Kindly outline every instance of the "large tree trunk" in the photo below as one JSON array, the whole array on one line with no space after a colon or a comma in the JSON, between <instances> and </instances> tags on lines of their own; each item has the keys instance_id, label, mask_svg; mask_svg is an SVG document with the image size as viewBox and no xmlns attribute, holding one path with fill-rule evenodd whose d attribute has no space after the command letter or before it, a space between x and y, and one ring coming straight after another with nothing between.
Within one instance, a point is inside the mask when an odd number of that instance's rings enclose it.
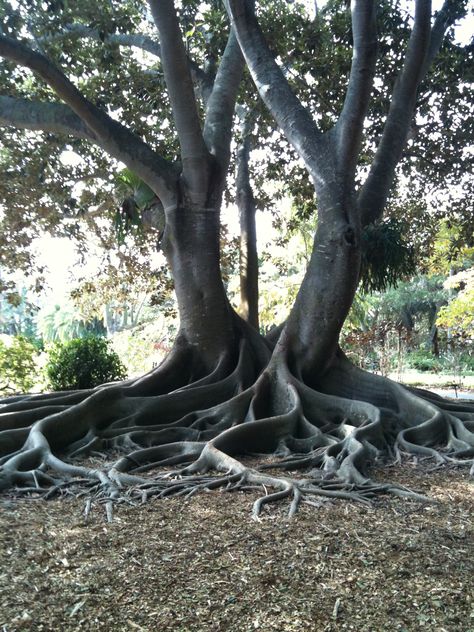
<instances>
[{"instance_id":1,"label":"large tree trunk","mask_svg":"<svg viewBox=\"0 0 474 632\"><path fill-rule=\"evenodd\" d=\"M200 489L239 486L260 486L276 490L257 501L254 508L257 515L265 503L291 496L290 514L295 512L302 498L323 497L366 502L379 492L422 498L395 485L379 485L368 478L367 466L378 458L400 458L402 451L458 464L472 464L474 452L473 406L448 402L423 391L410 391L383 378L368 374L353 367L338 348L338 337L357 285L360 258L359 231L351 198L327 195L322 197L314 253L293 310L271 356L263 338L235 314L228 304L219 274L217 216L216 209L178 208L169 212L165 249L174 273L181 319L180 335L172 353L159 368L140 379L84 392L59 393L5 399L0 416L0 487L20 486L23 491L50 494L66 486L83 494L84 486L104 502L111 520L113 500L124 498L125 488L140 502L152 495L162 496L190 494ZM310 478L299 479L273 475L247 466L238 458L245 453L273 455L272 467L283 469L311 468ZM77 458L109 447L123 452L125 456L105 464L103 469L78 464ZM180 466L173 475L168 471L149 477L143 472L170 465Z\"/></svg>"},{"instance_id":2,"label":"large tree trunk","mask_svg":"<svg viewBox=\"0 0 474 632\"><path fill-rule=\"evenodd\" d=\"M352 303L359 279L360 262L361 258L360 229L355 201L352 195L343 195L333 187L332 191L325 189L319 194L318 222L311 259L296 300L283 333L279 346L286 354L293 371L307 383L313 385L332 363L338 348L339 335Z\"/></svg>"},{"instance_id":3,"label":"large tree trunk","mask_svg":"<svg viewBox=\"0 0 474 632\"><path fill-rule=\"evenodd\" d=\"M205 364L213 364L224 350L232 346L235 333L233 315L228 302L222 282L219 264L219 208L192 209L186 208L178 208L168 212L163 248L172 272L178 304L180 323L180 332L190 344L198 348Z\"/></svg>"}]
</instances>

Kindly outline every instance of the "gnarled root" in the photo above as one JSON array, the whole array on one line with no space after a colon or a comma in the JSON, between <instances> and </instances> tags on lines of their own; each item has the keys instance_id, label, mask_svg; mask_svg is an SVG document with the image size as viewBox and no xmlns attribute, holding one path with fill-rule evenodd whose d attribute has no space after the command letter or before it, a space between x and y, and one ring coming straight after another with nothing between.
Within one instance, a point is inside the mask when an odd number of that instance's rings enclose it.
<instances>
[{"instance_id":1,"label":"gnarled root","mask_svg":"<svg viewBox=\"0 0 474 632\"><path fill-rule=\"evenodd\" d=\"M29 400L30 409L21 401L9 402L0 417L0 485L4 489L13 487L51 494L58 492L88 493L105 504L107 516L111 520L113 502L142 502L151 497L188 496L205 489L264 489L266 494L254 503L254 516L258 516L265 505L286 498L290 500L289 514L293 516L301 502L317 505L323 499L340 499L368 503L378 493L389 493L425 501L424 497L397 485L375 483L369 476L369 466L381 460L400 460L405 453L434 459L438 463L474 466L474 406L450 402L426 392L407 389L386 379L357 370L342 355L316 386L310 387L291 373L283 357L276 355L261 374L261 362L247 338L242 337L237 362L225 353L210 372L201 374L185 347L163 364L161 370L136 381L96 389L74 405L67 405L69 394L60 395L56 400ZM118 459L100 468L83 466L78 459L111 450L121 453ZM239 455L259 455L253 468L238 460ZM278 469L291 472L290 476L277 474ZM306 470L304 477L297 477L297 470Z\"/></svg>"}]
</instances>

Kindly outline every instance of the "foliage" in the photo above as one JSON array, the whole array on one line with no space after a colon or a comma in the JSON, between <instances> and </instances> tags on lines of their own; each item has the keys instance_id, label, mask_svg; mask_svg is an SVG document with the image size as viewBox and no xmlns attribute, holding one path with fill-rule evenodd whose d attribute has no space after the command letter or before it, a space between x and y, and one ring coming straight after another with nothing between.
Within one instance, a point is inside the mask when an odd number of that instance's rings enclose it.
<instances>
[{"instance_id":1,"label":"foliage","mask_svg":"<svg viewBox=\"0 0 474 632\"><path fill-rule=\"evenodd\" d=\"M38 308L34 303L29 300L28 294L26 288L20 288L13 286L10 291L4 293L0 293L0 333L19 336L21 335L31 339L36 337L37 329L35 319Z\"/></svg>"},{"instance_id":2,"label":"foliage","mask_svg":"<svg viewBox=\"0 0 474 632\"><path fill-rule=\"evenodd\" d=\"M415 277L383 292L371 294L357 294L354 301L343 331L344 345L350 358L360 366L369 370L376 370L385 374L391 371L401 370L406 366L426 371L431 370L441 370L445 368L442 359L438 359L424 348L439 343L436 333L436 317L441 306L449 301L449 291L443 287L444 276L436 275Z\"/></svg>"},{"instance_id":3,"label":"foliage","mask_svg":"<svg viewBox=\"0 0 474 632\"><path fill-rule=\"evenodd\" d=\"M438 372L442 370L442 364L439 358L436 357L431 353L422 349L418 349L420 350L412 351L406 355L406 362L407 366L422 372Z\"/></svg>"},{"instance_id":4,"label":"foliage","mask_svg":"<svg viewBox=\"0 0 474 632\"><path fill-rule=\"evenodd\" d=\"M35 361L38 351L34 344L22 336L16 336L9 339L5 335L3 340L0 339L0 393L27 392L32 388L35 383L37 369Z\"/></svg>"},{"instance_id":5,"label":"foliage","mask_svg":"<svg viewBox=\"0 0 474 632\"><path fill-rule=\"evenodd\" d=\"M64 344L57 344L50 350L46 371L53 390L67 390L91 388L107 382L117 381L126 378L126 370L117 354L109 348L109 342L103 338L89 336L82 339L74 339Z\"/></svg>"},{"instance_id":6,"label":"foliage","mask_svg":"<svg viewBox=\"0 0 474 632\"><path fill-rule=\"evenodd\" d=\"M2 132L2 147L0 153L0 263L11 269L27 271L29 275L40 274L32 245L36 237L45 234L69 238L83 259L87 258L93 242L106 253L113 252L125 241L148 255L156 247L156 235L137 229L138 221L132 212L132 222L123 208L123 189L118 182L127 176L118 171L118 165L98 148L82 139L36 131L32 132L7 127ZM160 126L150 117L156 109L165 118L169 113L162 81L155 65L130 46L120 47L108 40L108 36L149 30L143 3L127 2L101 8L101 17L97 19L97 8L88 2L58 3L53 13L41 2L34 1L13 9L6 3L0 7L6 34L14 36L29 31L43 52L67 71L85 95L98 105L120 112L121 120L158 149L167 153L173 142L173 134L153 134ZM2 62L0 66L0 91L4 94L36 101L51 101L51 93L40 80L31 74ZM67 29L72 24L80 25L94 33L99 32L99 38L77 37ZM136 258L128 258L129 250L121 253L121 268L135 271L137 277L140 271L135 268Z\"/></svg>"},{"instance_id":7,"label":"foliage","mask_svg":"<svg viewBox=\"0 0 474 632\"><path fill-rule=\"evenodd\" d=\"M438 326L450 329L452 334L461 338L474 340L474 267L473 267L448 278L444 287L459 288L457 296L446 305L441 308L437 320Z\"/></svg>"},{"instance_id":8,"label":"foliage","mask_svg":"<svg viewBox=\"0 0 474 632\"><path fill-rule=\"evenodd\" d=\"M171 347L176 333L176 327L170 319L162 315L149 322L141 324L133 328L115 333L111 339L111 346L123 361L129 376L136 376L144 374L160 363Z\"/></svg>"},{"instance_id":9,"label":"foliage","mask_svg":"<svg viewBox=\"0 0 474 632\"><path fill-rule=\"evenodd\" d=\"M31 243L40 232L70 237L86 257L91 231L107 251L115 251L118 244L128 241L149 252L156 246L156 235L140 230L153 202L151 194L128 168L123 170L100 150L81 138L67 138L57 134L4 128L0 158L0 202L5 208L0 223L0 261L12 268L30 270L35 263ZM4 3L0 9L5 35L28 38L33 47L38 46L51 60L61 66L89 99L106 109L163 155L175 160L177 144L159 56L118 42L119 35L137 33L153 38L157 37L143 2L105 3L98 17L96 5L85 0L51 4L33 0L27 3ZM308 3L279 1L262 2L261 24L295 91L325 129L332 125L340 112L350 65L352 35L346 1L336 0L323 4L314 19L308 19ZM423 180L415 195L421 200L425 186L444 190L446 180L462 189L459 199L473 199L463 191L468 185L460 175L471 172L472 156L463 148L473 142L470 118L472 70L465 49L455 42L454 32L450 32L435 65L421 88L419 96L420 114L415 120L401 170L410 171L410 192L415 182ZM252 163L253 181L260 208L271 208L278 214L278 196L270 196L264 186L269 180L284 182L284 194L291 194L302 220L314 214L316 208L311 183L259 101L248 77L243 83L239 101L255 112L255 146L265 148ZM385 0L379 3L380 52L364 147L365 163L371 159L387 111L394 81L410 30L410 18L402 5ZM226 42L227 21L221 3L179 2L180 18L188 52L197 65L212 72ZM51 101L51 91L32 73L4 62L0 67L1 93L36 101ZM452 212L452 205L444 205L439 213ZM127 259L127 263L133 271L137 259ZM82 36L70 25L82 26Z\"/></svg>"},{"instance_id":10,"label":"foliage","mask_svg":"<svg viewBox=\"0 0 474 632\"><path fill-rule=\"evenodd\" d=\"M396 288L391 289L380 296L377 312L379 319L392 321L396 327L401 327L411 331L415 327L415 323L425 316L428 320L429 326L434 324L437 312L441 305L447 302L449 295L447 290L443 288L443 276L419 276L409 281L398 284Z\"/></svg>"},{"instance_id":11,"label":"foliage","mask_svg":"<svg viewBox=\"0 0 474 632\"><path fill-rule=\"evenodd\" d=\"M472 230L470 235L466 235L466 226L454 218L448 220L444 220L439 223L429 262L430 269L437 273L448 274L454 270L462 269L474 259L474 230Z\"/></svg>"},{"instance_id":12,"label":"foliage","mask_svg":"<svg viewBox=\"0 0 474 632\"><path fill-rule=\"evenodd\" d=\"M96 318L87 321L69 302L62 304L55 304L44 309L38 316L38 328L45 342L63 342L93 334L104 334L105 330L101 322Z\"/></svg>"},{"instance_id":13,"label":"foliage","mask_svg":"<svg viewBox=\"0 0 474 632\"><path fill-rule=\"evenodd\" d=\"M162 207L157 197L148 185L129 169L125 168L118 172L115 178L116 184L116 196L122 199L120 208L117 209L113 223L117 233L117 240L119 245L124 244L128 235L133 234L137 237L143 237L142 233L145 229L149 231L153 230L156 234L156 240L159 241L164 230L165 219Z\"/></svg>"},{"instance_id":14,"label":"foliage","mask_svg":"<svg viewBox=\"0 0 474 632\"><path fill-rule=\"evenodd\" d=\"M414 275L416 271L416 261L414 247L406 241L406 224L393 217L376 225L371 224L363 230L362 239L361 288L365 293L385 290L396 285L398 281Z\"/></svg>"}]
</instances>

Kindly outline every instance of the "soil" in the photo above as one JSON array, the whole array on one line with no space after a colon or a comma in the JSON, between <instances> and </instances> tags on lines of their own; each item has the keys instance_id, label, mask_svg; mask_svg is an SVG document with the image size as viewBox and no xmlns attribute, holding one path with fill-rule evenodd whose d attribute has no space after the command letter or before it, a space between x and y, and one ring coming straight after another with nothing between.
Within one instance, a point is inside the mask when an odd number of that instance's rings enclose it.
<instances>
[{"instance_id":1,"label":"soil","mask_svg":"<svg viewBox=\"0 0 474 632\"><path fill-rule=\"evenodd\" d=\"M113 522L108 524L103 505L94 504L87 520L83 517L85 500L66 496L56 500L0 498L0 630L67 631L71 630L168 631L269 631L288 632L385 631L474 632L474 491L465 470L437 469L411 463L374 472L376 478L397 482L422 492L437 502L429 504L382 496L371 508L346 502L324 502L319 509L305 504L291 521L285 516L289 506L284 502L266 507L258 523L251 518L251 503L259 495L248 492L205 492L187 501L178 498L150 501L141 507L121 506L115 510Z\"/></svg>"}]
</instances>

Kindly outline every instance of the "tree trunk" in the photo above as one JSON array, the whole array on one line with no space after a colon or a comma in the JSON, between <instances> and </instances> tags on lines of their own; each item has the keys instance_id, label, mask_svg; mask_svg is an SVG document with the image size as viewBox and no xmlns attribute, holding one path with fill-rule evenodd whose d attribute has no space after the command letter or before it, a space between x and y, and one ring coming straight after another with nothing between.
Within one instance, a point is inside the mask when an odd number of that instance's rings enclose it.
<instances>
[{"instance_id":1,"label":"tree trunk","mask_svg":"<svg viewBox=\"0 0 474 632\"><path fill-rule=\"evenodd\" d=\"M180 207L167 213L166 229L163 241L163 249L169 263L174 280L180 319L180 329L190 344L198 346L203 354L210 357L227 346L233 337L231 313L221 278L219 264L219 208L192 209Z\"/></svg>"},{"instance_id":2,"label":"tree trunk","mask_svg":"<svg viewBox=\"0 0 474 632\"><path fill-rule=\"evenodd\" d=\"M251 140L247 134L243 139L238 151L237 156L236 200L239 211L240 227L240 311L243 318L258 331L259 325L258 298L258 261L256 227L255 219L256 207L249 175L249 160Z\"/></svg>"},{"instance_id":3,"label":"tree trunk","mask_svg":"<svg viewBox=\"0 0 474 632\"><path fill-rule=\"evenodd\" d=\"M332 191L327 189L319 193L318 225L315 235L312 255L298 295L281 338L279 346L287 355L291 369L308 384L314 385L330 366L337 353L340 332L351 306L358 283L361 257L360 232L356 206L352 195L343 195L335 187Z\"/></svg>"},{"instance_id":4,"label":"tree trunk","mask_svg":"<svg viewBox=\"0 0 474 632\"><path fill-rule=\"evenodd\" d=\"M382 458L399 459L404 452L458 465L474 465L473 405L448 401L424 391L407 388L355 368L338 348L339 335L356 291L360 269L360 214L367 221L380 217L413 114L417 88L425 70L430 34L430 2L416 2L415 23L403 69L396 83L389 115L362 196L356 204L353 188L364 123L375 70L375 3L356 0L352 3L354 52L346 97L339 120L332 130L322 133L300 101L295 96L270 51L256 22L251 2L227 0L233 17L229 40L208 101L204 131L194 93L189 63L173 0L149 0L160 34L160 54L181 152L181 171L82 96L71 82L42 55L5 36L0 36L0 54L37 72L72 109L100 145L138 174L155 192L165 208L166 224L163 247L174 277L180 316L180 331L174 350L158 368L141 378L87 390L12 397L3 401L0 413L0 489L20 486L25 493L52 495L67 486L69 492L90 493L95 502L104 503L110 520L115 499L143 502L150 496L186 496L203 489L264 486L265 496L254 504L257 515L265 503L291 496L290 515L294 513L302 499L335 498L367 502L378 492L421 497L397 486L369 480L366 466ZM236 30L251 72L270 111L304 162L314 182L318 200L318 224L311 259L293 309L271 356L266 341L233 311L226 296L219 268L219 211L229 154L232 119L243 64L235 37ZM76 457L110 449L126 454L114 462L80 466ZM308 468L308 478L267 475L262 471L268 467L284 469ZM238 455L265 453L276 458L253 468L237 460ZM254 226L245 226L249 243L253 243ZM163 472L144 477L142 472L162 467ZM169 465L182 466L170 472Z\"/></svg>"}]
</instances>

